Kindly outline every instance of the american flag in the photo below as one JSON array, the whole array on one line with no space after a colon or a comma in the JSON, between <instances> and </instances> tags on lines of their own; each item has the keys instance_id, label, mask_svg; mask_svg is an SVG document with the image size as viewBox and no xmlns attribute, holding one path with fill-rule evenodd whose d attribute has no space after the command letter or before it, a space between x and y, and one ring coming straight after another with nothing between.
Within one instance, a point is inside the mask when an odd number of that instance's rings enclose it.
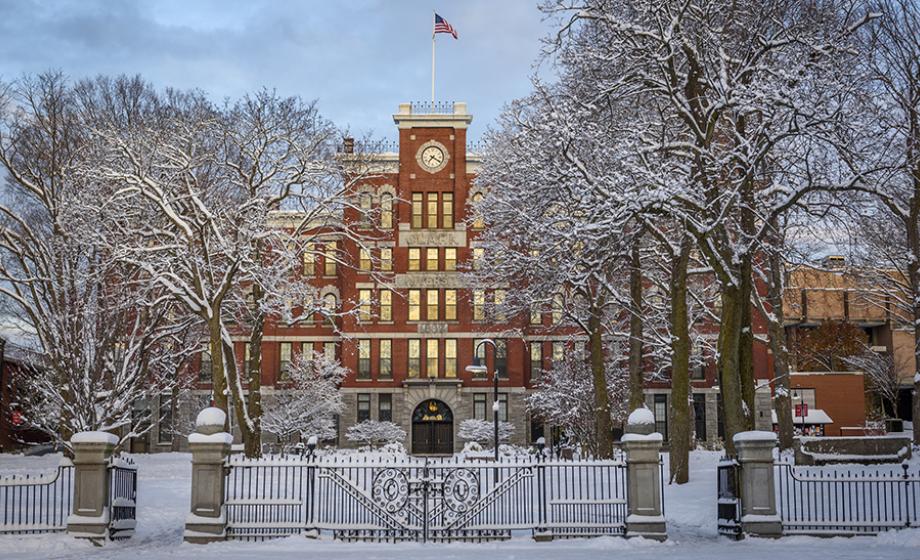
<instances>
[{"instance_id":1,"label":"american flag","mask_svg":"<svg viewBox=\"0 0 920 560\"><path fill-rule=\"evenodd\" d=\"M434 30L434 34L441 33L449 33L456 39L458 39L458 35L455 29L443 18L435 13Z\"/></svg>"}]
</instances>

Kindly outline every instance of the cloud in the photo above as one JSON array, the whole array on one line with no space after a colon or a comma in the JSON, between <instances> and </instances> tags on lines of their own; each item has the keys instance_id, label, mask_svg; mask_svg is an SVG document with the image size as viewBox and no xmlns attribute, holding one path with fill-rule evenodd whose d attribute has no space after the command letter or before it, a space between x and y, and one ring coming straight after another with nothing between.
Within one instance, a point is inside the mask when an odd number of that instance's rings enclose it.
<instances>
[{"instance_id":1,"label":"cloud","mask_svg":"<svg viewBox=\"0 0 920 560\"><path fill-rule=\"evenodd\" d=\"M468 101L475 118L472 136L478 138L507 101L528 93L531 68L547 30L532 0L505 1L471 0L460 2L357 0L345 2L247 0L243 1L151 2L0 0L0 78L6 79L57 68L74 78L105 74L141 74L159 87L200 88L217 100L265 87L319 101L325 116L359 134L370 131L381 137L396 137L391 117L399 102L429 98L432 10L436 8L460 33L459 41L442 34L437 37L437 98Z\"/></svg>"}]
</instances>

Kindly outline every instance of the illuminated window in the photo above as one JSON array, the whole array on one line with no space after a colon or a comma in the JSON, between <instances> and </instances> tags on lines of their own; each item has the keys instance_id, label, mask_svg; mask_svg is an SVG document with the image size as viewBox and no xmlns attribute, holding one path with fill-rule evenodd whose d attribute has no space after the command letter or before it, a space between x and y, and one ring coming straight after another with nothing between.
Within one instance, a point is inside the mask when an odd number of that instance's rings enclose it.
<instances>
[{"instance_id":1,"label":"illuminated window","mask_svg":"<svg viewBox=\"0 0 920 560\"><path fill-rule=\"evenodd\" d=\"M540 310L539 304L534 304L531 306L530 317L530 324L535 325L540 325L542 321L542 316Z\"/></svg>"},{"instance_id":2,"label":"illuminated window","mask_svg":"<svg viewBox=\"0 0 920 560\"><path fill-rule=\"evenodd\" d=\"M331 341L323 343L323 354L326 359L330 361L335 361L337 357L336 355L337 353L336 343Z\"/></svg>"},{"instance_id":3,"label":"illuminated window","mask_svg":"<svg viewBox=\"0 0 920 560\"><path fill-rule=\"evenodd\" d=\"M379 319L382 321L392 321L392 292L389 290L381 290L379 293L379 300L380 310Z\"/></svg>"},{"instance_id":4,"label":"illuminated window","mask_svg":"<svg viewBox=\"0 0 920 560\"><path fill-rule=\"evenodd\" d=\"M552 322L556 324L560 323L563 318L563 298L561 294L556 294L553 296L552 311Z\"/></svg>"},{"instance_id":5,"label":"illuminated window","mask_svg":"<svg viewBox=\"0 0 920 560\"><path fill-rule=\"evenodd\" d=\"M439 290L427 290L426 297L426 317L428 321L437 321L439 318L439 312L438 308L439 300Z\"/></svg>"},{"instance_id":6,"label":"illuminated window","mask_svg":"<svg viewBox=\"0 0 920 560\"><path fill-rule=\"evenodd\" d=\"M453 289L446 289L445 292L444 320L452 321L457 319L457 290Z\"/></svg>"},{"instance_id":7,"label":"illuminated window","mask_svg":"<svg viewBox=\"0 0 920 560\"><path fill-rule=\"evenodd\" d=\"M428 339L426 346L426 375L429 377L438 377L438 353L439 339Z\"/></svg>"},{"instance_id":8,"label":"illuminated window","mask_svg":"<svg viewBox=\"0 0 920 560\"><path fill-rule=\"evenodd\" d=\"M323 308L327 315L331 315L336 311L338 304L336 296L332 293L329 293L324 296L323 301Z\"/></svg>"},{"instance_id":9,"label":"illuminated window","mask_svg":"<svg viewBox=\"0 0 920 560\"><path fill-rule=\"evenodd\" d=\"M457 248L445 248L445 254L444 271L456 271L457 265Z\"/></svg>"},{"instance_id":10,"label":"illuminated window","mask_svg":"<svg viewBox=\"0 0 920 560\"><path fill-rule=\"evenodd\" d=\"M199 381L212 382L213 370L211 354L209 350L203 350L200 354L200 358Z\"/></svg>"},{"instance_id":11,"label":"illuminated window","mask_svg":"<svg viewBox=\"0 0 920 560\"><path fill-rule=\"evenodd\" d=\"M409 248L409 252L408 271L419 271L421 264L421 248Z\"/></svg>"},{"instance_id":12,"label":"illuminated window","mask_svg":"<svg viewBox=\"0 0 920 560\"><path fill-rule=\"evenodd\" d=\"M475 193L472 198L472 204L476 207L472 210L475 214L475 217L473 221L472 228L475 229L483 229L485 226L485 224L481 214L481 207L479 206L483 199L482 193Z\"/></svg>"},{"instance_id":13,"label":"illuminated window","mask_svg":"<svg viewBox=\"0 0 920 560\"><path fill-rule=\"evenodd\" d=\"M484 320L485 312L485 294L484 290L473 290L473 321L480 321Z\"/></svg>"},{"instance_id":14,"label":"illuminated window","mask_svg":"<svg viewBox=\"0 0 920 560\"><path fill-rule=\"evenodd\" d=\"M564 359L564 342L558 341L552 342L552 361L554 367L561 363Z\"/></svg>"},{"instance_id":15,"label":"illuminated window","mask_svg":"<svg viewBox=\"0 0 920 560\"><path fill-rule=\"evenodd\" d=\"M370 379L371 375L371 341L368 339L358 340L358 366L357 377L361 379Z\"/></svg>"},{"instance_id":16,"label":"illuminated window","mask_svg":"<svg viewBox=\"0 0 920 560\"><path fill-rule=\"evenodd\" d=\"M370 249L366 248L359 248L359 267L361 271L370 271L372 264Z\"/></svg>"},{"instance_id":17,"label":"illuminated window","mask_svg":"<svg viewBox=\"0 0 920 560\"><path fill-rule=\"evenodd\" d=\"M283 342L279 344L280 364L279 373L282 380L288 379L290 374L292 358L292 343L288 342Z\"/></svg>"},{"instance_id":18,"label":"illuminated window","mask_svg":"<svg viewBox=\"0 0 920 560\"><path fill-rule=\"evenodd\" d=\"M380 202L380 225L381 229L391 229L393 226L393 199L392 195L386 193L381 195Z\"/></svg>"},{"instance_id":19,"label":"illuminated window","mask_svg":"<svg viewBox=\"0 0 920 560\"><path fill-rule=\"evenodd\" d=\"M326 243L324 257L324 275L329 276L334 276L337 271L336 255L337 249L337 241L330 241Z\"/></svg>"},{"instance_id":20,"label":"illuminated window","mask_svg":"<svg viewBox=\"0 0 920 560\"><path fill-rule=\"evenodd\" d=\"M481 270L482 262L484 255L484 249L480 247L474 247L472 251L473 262L472 265L473 270Z\"/></svg>"},{"instance_id":21,"label":"illuminated window","mask_svg":"<svg viewBox=\"0 0 920 560\"><path fill-rule=\"evenodd\" d=\"M418 339L410 339L408 342L408 376L411 378L416 378L420 376L421 353L421 341Z\"/></svg>"},{"instance_id":22,"label":"illuminated window","mask_svg":"<svg viewBox=\"0 0 920 560\"><path fill-rule=\"evenodd\" d=\"M392 341L387 339L384 340L380 340L379 349L379 378L392 378Z\"/></svg>"},{"instance_id":23,"label":"illuminated window","mask_svg":"<svg viewBox=\"0 0 920 560\"><path fill-rule=\"evenodd\" d=\"M444 351L445 357L445 377L450 377L452 378L457 376L457 340L453 339L446 339L444 343L445 347Z\"/></svg>"},{"instance_id":24,"label":"illuminated window","mask_svg":"<svg viewBox=\"0 0 920 560\"><path fill-rule=\"evenodd\" d=\"M438 193L427 193L427 227L430 229L434 229L438 228Z\"/></svg>"},{"instance_id":25,"label":"illuminated window","mask_svg":"<svg viewBox=\"0 0 920 560\"><path fill-rule=\"evenodd\" d=\"M413 321L420 321L421 301L421 290L417 289L413 289L408 291L408 320Z\"/></svg>"},{"instance_id":26,"label":"illuminated window","mask_svg":"<svg viewBox=\"0 0 920 560\"><path fill-rule=\"evenodd\" d=\"M412 193L411 202L411 227L414 229L421 229L423 226L422 222L423 218L423 193Z\"/></svg>"},{"instance_id":27,"label":"illuminated window","mask_svg":"<svg viewBox=\"0 0 920 560\"><path fill-rule=\"evenodd\" d=\"M540 379L543 366L543 346L542 342L530 342L530 369L531 381L537 381Z\"/></svg>"},{"instance_id":28,"label":"illuminated window","mask_svg":"<svg viewBox=\"0 0 920 560\"><path fill-rule=\"evenodd\" d=\"M368 193L362 193L360 196L359 201L361 216L360 221L363 226L367 226L370 225L372 208L372 196Z\"/></svg>"},{"instance_id":29,"label":"illuminated window","mask_svg":"<svg viewBox=\"0 0 920 560\"><path fill-rule=\"evenodd\" d=\"M504 305L506 297L506 290L495 290L493 294L493 298L495 311L495 317L496 321L506 321L506 315L504 309Z\"/></svg>"},{"instance_id":30,"label":"illuminated window","mask_svg":"<svg viewBox=\"0 0 920 560\"><path fill-rule=\"evenodd\" d=\"M508 377L507 364L507 341L499 339L494 341L495 343L494 366L495 374L501 377Z\"/></svg>"},{"instance_id":31,"label":"illuminated window","mask_svg":"<svg viewBox=\"0 0 920 560\"><path fill-rule=\"evenodd\" d=\"M453 197L453 193L442 193L442 228L449 229L453 228L453 214L454 210Z\"/></svg>"},{"instance_id":32,"label":"illuminated window","mask_svg":"<svg viewBox=\"0 0 920 560\"><path fill-rule=\"evenodd\" d=\"M305 252L303 254L303 274L307 276L315 275L315 267L316 257L311 243L305 248Z\"/></svg>"},{"instance_id":33,"label":"illuminated window","mask_svg":"<svg viewBox=\"0 0 920 560\"><path fill-rule=\"evenodd\" d=\"M372 291L369 289L359 289L359 319L363 321L369 321L372 316Z\"/></svg>"},{"instance_id":34,"label":"illuminated window","mask_svg":"<svg viewBox=\"0 0 920 560\"><path fill-rule=\"evenodd\" d=\"M426 248L426 270L431 271L438 271L438 248Z\"/></svg>"},{"instance_id":35,"label":"illuminated window","mask_svg":"<svg viewBox=\"0 0 920 560\"><path fill-rule=\"evenodd\" d=\"M393 267L393 255L392 248L385 247L380 249L380 269L383 271L392 271Z\"/></svg>"}]
</instances>

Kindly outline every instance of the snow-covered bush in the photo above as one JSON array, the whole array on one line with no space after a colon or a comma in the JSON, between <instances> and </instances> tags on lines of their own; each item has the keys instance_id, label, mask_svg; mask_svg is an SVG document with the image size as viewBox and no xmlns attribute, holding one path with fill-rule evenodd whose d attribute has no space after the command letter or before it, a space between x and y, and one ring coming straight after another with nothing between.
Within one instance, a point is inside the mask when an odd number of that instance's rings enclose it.
<instances>
[{"instance_id":1,"label":"snow-covered bush","mask_svg":"<svg viewBox=\"0 0 920 560\"><path fill-rule=\"evenodd\" d=\"M461 421L458 431L458 437L462 440L471 442L475 442L482 445L490 445L494 443L494 424L490 421L475 419L469 419ZM499 421L499 442L508 442L516 429L511 423Z\"/></svg>"},{"instance_id":2,"label":"snow-covered bush","mask_svg":"<svg viewBox=\"0 0 920 560\"><path fill-rule=\"evenodd\" d=\"M385 421L366 420L358 424L354 425L347 429L345 436L349 441L358 443L372 447L398 442L402 442L406 436L406 432L399 426L393 422Z\"/></svg>"},{"instance_id":3,"label":"snow-covered bush","mask_svg":"<svg viewBox=\"0 0 920 560\"><path fill-rule=\"evenodd\" d=\"M279 383L275 401L271 406L266 407L262 419L262 426L265 431L275 434L282 440L297 436L302 439L315 436L319 440L330 439L336 436L334 416L342 412L343 406L342 394L339 387L348 371L337 362L319 353L297 355L291 364L288 381Z\"/></svg>"}]
</instances>

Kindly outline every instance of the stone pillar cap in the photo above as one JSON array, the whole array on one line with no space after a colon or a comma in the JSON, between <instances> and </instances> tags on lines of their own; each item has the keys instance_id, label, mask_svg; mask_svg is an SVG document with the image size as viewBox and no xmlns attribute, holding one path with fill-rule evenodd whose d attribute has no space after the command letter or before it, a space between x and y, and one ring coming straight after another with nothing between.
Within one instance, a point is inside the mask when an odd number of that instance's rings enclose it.
<instances>
[{"instance_id":1,"label":"stone pillar cap","mask_svg":"<svg viewBox=\"0 0 920 560\"><path fill-rule=\"evenodd\" d=\"M748 431L736 433L733 437L733 441L736 443L757 442L761 442L775 444L777 441L777 434L770 431L759 431L755 430L753 431Z\"/></svg>"},{"instance_id":2,"label":"stone pillar cap","mask_svg":"<svg viewBox=\"0 0 920 560\"><path fill-rule=\"evenodd\" d=\"M223 431L226 420L226 413L221 409L214 407L209 407L204 409L197 415L196 422L196 432L207 435L218 433Z\"/></svg>"},{"instance_id":3,"label":"stone pillar cap","mask_svg":"<svg viewBox=\"0 0 920 560\"><path fill-rule=\"evenodd\" d=\"M73 444L90 444L88 443L99 444L116 445L119 441L119 437L110 433L102 431L85 431L83 432L78 432L72 436L70 442Z\"/></svg>"}]
</instances>

